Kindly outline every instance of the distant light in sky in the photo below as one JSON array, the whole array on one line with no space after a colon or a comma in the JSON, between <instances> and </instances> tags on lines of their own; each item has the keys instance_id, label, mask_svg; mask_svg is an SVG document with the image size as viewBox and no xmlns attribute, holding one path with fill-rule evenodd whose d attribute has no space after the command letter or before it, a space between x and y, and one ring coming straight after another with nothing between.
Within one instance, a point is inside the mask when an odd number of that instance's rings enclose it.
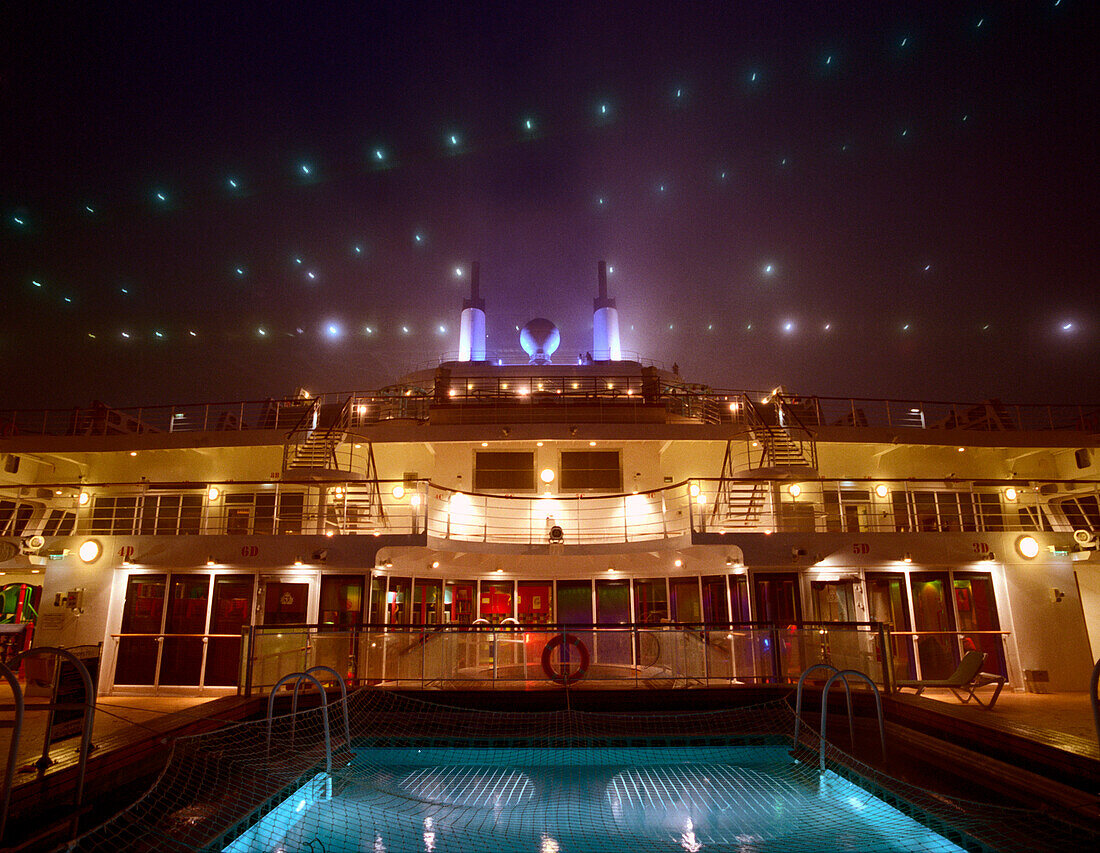
<instances>
[{"instance_id":1,"label":"distant light in sky","mask_svg":"<svg viewBox=\"0 0 1100 853\"><path fill-rule=\"evenodd\" d=\"M122 337L127 339L131 337L129 333L124 331L121 334Z\"/></svg>"},{"instance_id":2,"label":"distant light in sky","mask_svg":"<svg viewBox=\"0 0 1100 853\"><path fill-rule=\"evenodd\" d=\"M794 329L794 323L791 321L786 321L783 326L784 331L788 333L792 332Z\"/></svg>"},{"instance_id":3,"label":"distant light in sky","mask_svg":"<svg viewBox=\"0 0 1100 853\"><path fill-rule=\"evenodd\" d=\"M775 273L775 265L770 262L764 265L762 269L764 274L770 276Z\"/></svg>"},{"instance_id":4,"label":"distant light in sky","mask_svg":"<svg viewBox=\"0 0 1100 853\"><path fill-rule=\"evenodd\" d=\"M235 271L238 276L243 276L245 273L244 269L240 267L236 267Z\"/></svg>"},{"instance_id":5,"label":"distant light in sky","mask_svg":"<svg viewBox=\"0 0 1100 853\"><path fill-rule=\"evenodd\" d=\"M402 326L402 331L404 334L408 334L410 329L406 326Z\"/></svg>"},{"instance_id":6,"label":"distant light in sky","mask_svg":"<svg viewBox=\"0 0 1100 853\"><path fill-rule=\"evenodd\" d=\"M165 193L161 192L157 192L156 197L159 201L164 202L167 200Z\"/></svg>"},{"instance_id":7,"label":"distant light in sky","mask_svg":"<svg viewBox=\"0 0 1100 853\"><path fill-rule=\"evenodd\" d=\"M903 324L902 329L904 331L908 331L910 328L910 324L906 323L907 324Z\"/></svg>"},{"instance_id":8,"label":"distant light in sky","mask_svg":"<svg viewBox=\"0 0 1100 853\"><path fill-rule=\"evenodd\" d=\"M40 282L36 280L32 280L32 284L37 287L41 288L43 286Z\"/></svg>"},{"instance_id":9,"label":"distant light in sky","mask_svg":"<svg viewBox=\"0 0 1100 853\"><path fill-rule=\"evenodd\" d=\"M976 24L976 28L981 28L984 23L984 18L980 18L977 22Z\"/></svg>"},{"instance_id":10,"label":"distant light in sky","mask_svg":"<svg viewBox=\"0 0 1100 853\"><path fill-rule=\"evenodd\" d=\"M461 267L456 266L454 269L454 275L457 277L462 277L463 275L463 271Z\"/></svg>"},{"instance_id":11,"label":"distant light in sky","mask_svg":"<svg viewBox=\"0 0 1100 853\"><path fill-rule=\"evenodd\" d=\"M418 244L423 243L423 235L420 233L414 233L414 242Z\"/></svg>"},{"instance_id":12,"label":"distant light in sky","mask_svg":"<svg viewBox=\"0 0 1100 853\"><path fill-rule=\"evenodd\" d=\"M906 46L908 42L908 37L903 37L900 43L900 47L906 47Z\"/></svg>"},{"instance_id":13,"label":"distant light in sky","mask_svg":"<svg viewBox=\"0 0 1100 853\"><path fill-rule=\"evenodd\" d=\"M227 184L230 189L238 189L238 182L232 178L227 179Z\"/></svg>"},{"instance_id":14,"label":"distant light in sky","mask_svg":"<svg viewBox=\"0 0 1100 853\"><path fill-rule=\"evenodd\" d=\"M609 265L608 270L609 275L614 273L614 269L613 265Z\"/></svg>"},{"instance_id":15,"label":"distant light in sky","mask_svg":"<svg viewBox=\"0 0 1100 853\"><path fill-rule=\"evenodd\" d=\"M300 265L303 263L303 259L299 256L300 257L295 257L294 260L295 264Z\"/></svg>"},{"instance_id":16,"label":"distant light in sky","mask_svg":"<svg viewBox=\"0 0 1100 853\"><path fill-rule=\"evenodd\" d=\"M356 244L353 248L353 250L354 254L359 255L361 255L363 250L361 246L357 245Z\"/></svg>"},{"instance_id":17,"label":"distant light in sky","mask_svg":"<svg viewBox=\"0 0 1100 853\"><path fill-rule=\"evenodd\" d=\"M824 325L824 330L826 331L830 331L831 329L831 323L827 323L825 324Z\"/></svg>"},{"instance_id":18,"label":"distant light in sky","mask_svg":"<svg viewBox=\"0 0 1100 853\"><path fill-rule=\"evenodd\" d=\"M526 118L524 121L524 126L525 130L529 131L533 131L535 126L532 118Z\"/></svg>"},{"instance_id":19,"label":"distant light in sky","mask_svg":"<svg viewBox=\"0 0 1100 853\"><path fill-rule=\"evenodd\" d=\"M90 205L85 205L85 209L89 214L93 214L95 213L95 209Z\"/></svg>"},{"instance_id":20,"label":"distant light in sky","mask_svg":"<svg viewBox=\"0 0 1100 853\"><path fill-rule=\"evenodd\" d=\"M266 336L267 333L266 333L265 329L261 327L262 328L258 328L258 333L261 337Z\"/></svg>"},{"instance_id":21,"label":"distant light in sky","mask_svg":"<svg viewBox=\"0 0 1100 853\"><path fill-rule=\"evenodd\" d=\"M302 174L308 176L312 174L312 167L307 163L301 163L300 166L300 170Z\"/></svg>"},{"instance_id":22,"label":"distant light in sky","mask_svg":"<svg viewBox=\"0 0 1100 853\"><path fill-rule=\"evenodd\" d=\"M826 57L825 64L827 65L832 65L833 60L833 56L830 55Z\"/></svg>"},{"instance_id":23,"label":"distant light in sky","mask_svg":"<svg viewBox=\"0 0 1100 853\"><path fill-rule=\"evenodd\" d=\"M459 145L459 136L453 133L448 136L449 144L453 147Z\"/></svg>"},{"instance_id":24,"label":"distant light in sky","mask_svg":"<svg viewBox=\"0 0 1100 853\"><path fill-rule=\"evenodd\" d=\"M1068 332L1074 329L1074 322L1064 322L1061 327L1063 331Z\"/></svg>"},{"instance_id":25,"label":"distant light in sky","mask_svg":"<svg viewBox=\"0 0 1100 853\"><path fill-rule=\"evenodd\" d=\"M927 272L929 272L931 268L931 266L932 265L928 264L924 267L924 271Z\"/></svg>"},{"instance_id":26,"label":"distant light in sky","mask_svg":"<svg viewBox=\"0 0 1100 853\"><path fill-rule=\"evenodd\" d=\"M373 334L373 330L370 326L366 326L364 329L364 333L368 335L369 335Z\"/></svg>"},{"instance_id":27,"label":"distant light in sky","mask_svg":"<svg viewBox=\"0 0 1100 853\"><path fill-rule=\"evenodd\" d=\"M197 337L197 335L195 331L191 330L189 331L189 335L193 337Z\"/></svg>"},{"instance_id":28,"label":"distant light in sky","mask_svg":"<svg viewBox=\"0 0 1100 853\"><path fill-rule=\"evenodd\" d=\"M163 338L164 336L162 332L160 331L154 331L154 333L155 337L159 338Z\"/></svg>"},{"instance_id":29,"label":"distant light in sky","mask_svg":"<svg viewBox=\"0 0 1100 853\"><path fill-rule=\"evenodd\" d=\"M121 288L121 293L124 294L128 294L129 292L127 288Z\"/></svg>"},{"instance_id":30,"label":"distant light in sky","mask_svg":"<svg viewBox=\"0 0 1100 853\"><path fill-rule=\"evenodd\" d=\"M444 325L440 325L438 328L439 333L442 334L446 333L446 328Z\"/></svg>"},{"instance_id":31,"label":"distant light in sky","mask_svg":"<svg viewBox=\"0 0 1100 853\"><path fill-rule=\"evenodd\" d=\"M72 298L70 297L64 297L64 302L69 303L73 302L72 301Z\"/></svg>"},{"instance_id":32,"label":"distant light in sky","mask_svg":"<svg viewBox=\"0 0 1100 853\"><path fill-rule=\"evenodd\" d=\"M599 108L600 115L606 115L608 112L608 104L601 104Z\"/></svg>"},{"instance_id":33,"label":"distant light in sky","mask_svg":"<svg viewBox=\"0 0 1100 853\"><path fill-rule=\"evenodd\" d=\"M385 152L382 148L378 148L374 150L374 159L379 162L385 161L386 157Z\"/></svg>"},{"instance_id":34,"label":"distant light in sky","mask_svg":"<svg viewBox=\"0 0 1100 853\"><path fill-rule=\"evenodd\" d=\"M12 220L16 225L23 226L26 222L18 216L12 216Z\"/></svg>"},{"instance_id":35,"label":"distant light in sky","mask_svg":"<svg viewBox=\"0 0 1100 853\"><path fill-rule=\"evenodd\" d=\"M334 323L329 323L326 328L326 332L329 337L336 337L341 334L341 330L339 326Z\"/></svg>"},{"instance_id":36,"label":"distant light in sky","mask_svg":"<svg viewBox=\"0 0 1100 853\"><path fill-rule=\"evenodd\" d=\"M311 280L315 280L316 279L316 275L314 271L309 271L306 273L307 277Z\"/></svg>"},{"instance_id":37,"label":"distant light in sky","mask_svg":"<svg viewBox=\"0 0 1100 853\"><path fill-rule=\"evenodd\" d=\"M754 71L750 73L750 82L753 83L757 82L758 76L758 72Z\"/></svg>"}]
</instances>

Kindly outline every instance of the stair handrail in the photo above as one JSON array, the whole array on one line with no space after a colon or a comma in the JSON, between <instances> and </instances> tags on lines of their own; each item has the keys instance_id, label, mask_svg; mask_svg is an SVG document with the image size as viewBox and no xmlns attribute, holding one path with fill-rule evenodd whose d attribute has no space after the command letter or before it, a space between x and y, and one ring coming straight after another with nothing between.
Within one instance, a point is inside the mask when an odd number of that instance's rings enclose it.
<instances>
[{"instance_id":1,"label":"stair handrail","mask_svg":"<svg viewBox=\"0 0 1100 853\"><path fill-rule=\"evenodd\" d=\"M0 803L0 842L3 841L6 828L6 823L14 780L18 746L20 742L25 711L25 704L24 695L17 678L7 665L0 661L0 676L6 680L11 688L15 706L15 719L11 725L12 733L9 743L5 774L2 803Z\"/></svg>"},{"instance_id":2,"label":"stair handrail","mask_svg":"<svg viewBox=\"0 0 1100 853\"><path fill-rule=\"evenodd\" d=\"M787 405L787 396L776 393L775 398L784 413L784 419L790 418L799 430L807 436L806 441L810 447L810 464L812 468L817 469L817 456L816 441L811 430L803 423L797 412L791 405ZM785 424L780 424L790 436L790 431ZM800 452L802 449L803 441L800 437L799 442Z\"/></svg>"},{"instance_id":3,"label":"stair handrail","mask_svg":"<svg viewBox=\"0 0 1100 853\"><path fill-rule=\"evenodd\" d=\"M313 397L309 406L292 428L288 431L285 438L289 442L296 433L303 430L303 426L320 406L321 396ZM309 428L306 428L307 433Z\"/></svg>"},{"instance_id":4,"label":"stair handrail","mask_svg":"<svg viewBox=\"0 0 1100 853\"><path fill-rule=\"evenodd\" d=\"M857 670L848 669L839 671L832 675L823 688L821 704L821 717L819 743L819 772L823 773L825 769L825 752L827 717L827 704L828 694L834 681L839 678L843 679L847 686L847 676L859 677L868 683L872 690L875 699L880 738L882 760L886 761L886 747L884 719L880 692L874 681L866 674ZM849 717L851 724L851 711Z\"/></svg>"},{"instance_id":5,"label":"stair handrail","mask_svg":"<svg viewBox=\"0 0 1100 853\"><path fill-rule=\"evenodd\" d=\"M1100 660L1097 661L1093 668L1090 680L1090 699L1092 707L1095 727L1097 734L1098 744L1100 744L1100 696L1098 696L1098 686L1100 686Z\"/></svg>"}]
</instances>

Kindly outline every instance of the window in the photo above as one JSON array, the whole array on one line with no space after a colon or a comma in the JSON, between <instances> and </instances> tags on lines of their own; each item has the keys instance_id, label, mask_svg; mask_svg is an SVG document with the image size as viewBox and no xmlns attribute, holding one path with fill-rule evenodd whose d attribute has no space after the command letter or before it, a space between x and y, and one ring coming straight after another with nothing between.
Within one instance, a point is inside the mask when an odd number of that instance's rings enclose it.
<instances>
[{"instance_id":1,"label":"window","mask_svg":"<svg viewBox=\"0 0 1100 853\"><path fill-rule=\"evenodd\" d=\"M475 459L474 490L479 491L495 490L500 491L533 491L535 487L534 452L476 452Z\"/></svg>"},{"instance_id":2,"label":"window","mask_svg":"<svg viewBox=\"0 0 1100 853\"><path fill-rule=\"evenodd\" d=\"M1004 520L999 493L978 493L974 496L982 521L982 530L987 531L1004 531Z\"/></svg>"},{"instance_id":3,"label":"window","mask_svg":"<svg viewBox=\"0 0 1100 853\"><path fill-rule=\"evenodd\" d=\"M284 493L278 496L279 514L276 518L277 497L274 491L267 492L225 495L226 533L232 535L270 535L276 532L280 534L301 534L304 515L305 493L301 492Z\"/></svg>"},{"instance_id":4,"label":"window","mask_svg":"<svg viewBox=\"0 0 1100 853\"><path fill-rule=\"evenodd\" d=\"M561 456L561 491L566 492L575 492L591 490L600 491L620 491L622 486L620 455L618 451L562 451Z\"/></svg>"},{"instance_id":5,"label":"window","mask_svg":"<svg viewBox=\"0 0 1100 853\"><path fill-rule=\"evenodd\" d=\"M96 497L93 508L90 529L91 534L134 534L138 502L138 497Z\"/></svg>"},{"instance_id":6,"label":"window","mask_svg":"<svg viewBox=\"0 0 1100 853\"><path fill-rule=\"evenodd\" d=\"M859 532L871 528L871 507L869 490L845 489L838 490L826 485L823 492L826 525L826 529L831 532Z\"/></svg>"},{"instance_id":7,"label":"window","mask_svg":"<svg viewBox=\"0 0 1100 853\"><path fill-rule=\"evenodd\" d=\"M1058 503L1065 516L1067 522L1072 529L1100 530L1100 497L1093 495L1081 495L1081 496L1065 498Z\"/></svg>"},{"instance_id":8,"label":"window","mask_svg":"<svg viewBox=\"0 0 1100 853\"><path fill-rule=\"evenodd\" d=\"M1089 467L1091 463L1090 458L1090 453L1088 448L1081 448L1075 451L1075 462L1078 469L1084 469Z\"/></svg>"},{"instance_id":9,"label":"window","mask_svg":"<svg viewBox=\"0 0 1100 853\"><path fill-rule=\"evenodd\" d=\"M37 507L33 504L5 500L0 502L0 535L22 536Z\"/></svg>"},{"instance_id":10,"label":"window","mask_svg":"<svg viewBox=\"0 0 1100 853\"><path fill-rule=\"evenodd\" d=\"M1051 531L1052 529L1046 513L1040 506L1020 506L1018 510L1019 525L1019 529L1023 530L1046 531Z\"/></svg>"},{"instance_id":11,"label":"window","mask_svg":"<svg viewBox=\"0 0 1100 853\"><path fill-rule=\"evenodd\" d=\"M72 534L75 524L76 517L75 513L56 509L51 511L45 523L42 533L44 536L67 535Z\"/></svg>"},{"instance_id":12,"label":"window","mask_svg":"<svg viewBox=\"0 0 1100 853\"><path fill-rule=\"evenodd\" d=\"M141 535L195 535L200 534L203 499L201 495L149 495L144 498L142 509L140 531Z\"/></svg>"}]
</instances>

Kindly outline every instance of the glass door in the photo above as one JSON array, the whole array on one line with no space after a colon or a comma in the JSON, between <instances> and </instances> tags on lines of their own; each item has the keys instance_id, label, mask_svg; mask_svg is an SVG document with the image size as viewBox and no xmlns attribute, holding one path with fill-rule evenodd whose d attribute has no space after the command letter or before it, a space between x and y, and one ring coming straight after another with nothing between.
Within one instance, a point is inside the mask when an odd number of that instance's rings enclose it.
<instances>
[{"instance_id":1,"label":"glass door","mask_svg":"<svg viewBox=\"0 0 1100 853\"><path fill-rule=\"evenodd\" d=\"M791 573L777 574L757 574L753 576L754 596L758 621L773 623L776 627L773 652L779 653L778 662L771 662L781 679L797 680L810 656L816 653L816 646L813 653L803 631L797 630L802 618L799 588L799 575Z\"/></svg>"},{"instance_id":2,"label":"glass door","mask_svg":"<svg viewBox=\"0 0 1100 853\"><path fill-rule=\"evenodd\" d=\"M415 582L413 594L412 623L422 625L436 625L441 621L442 607L442 584L441 580L418 578Z\"/></svg>"},{"instance_id":3,"label":"glass door","mask_svg":"<svg viewBox=\"0 0 1100 853\"><path fill-rule=\"evenodd\" d=\"M320 591L319 622L322 630L345 631L359 624L362 615L364 584L363 575L327 575L322 577Z\"/></svg>"},{"instance_id":4,"label":"glass door","mask_svg":"<svg viewBox=\"0 0 1100 853\"><path fill-rule=\"evenodd\" d=\"M164 601L167 582L167 574L134 574L129 577L127 583L117 656L114 681L115 685L155 685L161 647L160 637L163 629Z\"/></svg>"},{"instance_id":5,"label":"glass door","mask_svg":"<svg viewBox=\"0 0 1100 853\"><path fill-rule=\"evenodd\" d=\"M241 628L249 624L255 583L255 579L250 575L216 575L213 587L213 601L210 618L210 634L235 635L222 637L211 636L208 643L203 683L207 686L234 686L238 685L241 651Z\"/></svg>"},{"instance_id":6,"label":"glass door","mask_svg":"<svg viewBox=\"0 0 1100 853\"><path fill-rule=\"evenodd\" d=\"M453 624L470 624L474 618L474 582L456 582L447 582L444 593L444 621Z\"/></svg>"},{"instance_id":7,"label":"glass door","mask_svg":"<svg viewBox=\"0 0 1100 853\"><path fill-rule=\"evenodd\" d=\"M595 580L596 621L602 628L597 634L595 660L604 664L622 666L632 666L632 659L630 630L626 626L631 622L630 581L626 579L616 580Z\"/></svg>"},{"instance_id":8,"label":"glass door","mask_svg":"<svg viewBox=\"0 0 1100 853\"><path fill-rule=\"evenodd\" d=\"M910 617L904 576L899 574L874 573L867 576L866 582L870 620L883 623L887 632L893 664L894 677L900 679L915 679L916 675L912 638L908 635L896 636L893 632L910 632Z\"/></svg>"},{"instance_id":9,"label":"glass door","mask_svg":"<svg viewBox=\"0 0 1100 853\"><path fill-rule=\"evenodd\" d=\"M918 634L916 645L921 679L944 679L951 675L959 661L958 648L955 636L955 623L952 604L949 598L949 581L947 573L914 573L909 577L912 592L915 630Z\"/></svg>"},{"instance_id":10,"label":"glass door","mask_svg":"<svg viewBox=\"0 0 1100 853\"><path fill-rule=\"evenodd\" d=\"M168 590L168 602L158 684L163 685L196 686L201 683L204 646L210 588L210 574L172 574Z\"/></svg>"},{"instance_id":11,"label":"glass door","mask_svg":"<svg viewBox=\"0 0 1100 853\"><path fill-rule=\"evenodd\" d=\"M965 573L955 572L953 578L954 594L959 630L963 632L978 632L999 631L999 621L991 575L987 573ZM1002 635L987 633L962 634L963 651L977 650L987 654L982 670L1008 677Z\"/></svg>"}]
</instances>

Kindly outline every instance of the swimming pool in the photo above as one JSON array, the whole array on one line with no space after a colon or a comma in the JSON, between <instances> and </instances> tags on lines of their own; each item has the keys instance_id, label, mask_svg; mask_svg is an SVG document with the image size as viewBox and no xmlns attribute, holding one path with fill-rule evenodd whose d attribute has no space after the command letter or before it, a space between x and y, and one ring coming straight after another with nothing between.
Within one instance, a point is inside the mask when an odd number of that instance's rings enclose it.
<instances>
[{"instance_id":1,"label":"swimming pool","mask_svg":"<svg viewBox=\"0 0 1100 853\"><path fill-rule=\"evenodd\" d=\"M329 853L449 853L453 851L524 851L528 853L573 853L655 851L739 851L952 851L964 849L833 770L819 775L815 762L799 763L790 758L788 741L752 745L569 748L507 746L498 748L378 746L356 749L351 760L331 774L319 773L291 793L249 829L222 848L227 853L258 853L262 851Z\"/></svg>"}]
</instances>

